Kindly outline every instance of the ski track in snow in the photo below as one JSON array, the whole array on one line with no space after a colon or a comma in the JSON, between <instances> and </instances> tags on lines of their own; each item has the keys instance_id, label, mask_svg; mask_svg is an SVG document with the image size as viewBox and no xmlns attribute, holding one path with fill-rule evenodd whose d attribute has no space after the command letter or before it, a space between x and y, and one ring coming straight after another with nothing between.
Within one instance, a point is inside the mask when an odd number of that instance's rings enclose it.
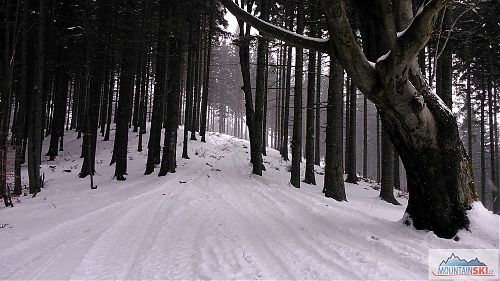
<instances>
[{"instance_id":1,"label":"ski track in snow","mask_svg":"<svg viewBox=\"0 0 500 281\"><path fill-rule=\"evenodd\" d=\"M248 142L224 135L209 133L206 144L189 141L190 160L178 159L177 172L163 177L142 175L146 154L135 150L137 135L131 132L129 151L129 173L127 182L118 182L109 178L114 168L107 166L111 151L112 142L98 142L96 190L89 190L88 179L76 179L81 161L78 157L81 140L70 141L64 153L54 163L44 162L43 168L48 179L46 188L36 198L22 197L16 208L0 209L0 223L8 223L12 228L0 229L0 238L3 247L0 253L0 279L315 279L427 279L427 252L429 248L498 248L498 218L476 203L472 211L471 232L461 231L459 241L441 239L430 233L409 228L400 222L405 207L390 205L379 200L376 192L366 184L346 185L349 202L338 202L325 198L321 193L323 178L317 174L317 187L303 184L299 191L288 184L289 174L286 170L287 162L282 161L276 151L269 149L265 162L267 170L262 178L250 174ZM63 173L62 169L71 169L73 173ZM398 198L405 205L407 200Z\"/></svg>"}]
</instances>

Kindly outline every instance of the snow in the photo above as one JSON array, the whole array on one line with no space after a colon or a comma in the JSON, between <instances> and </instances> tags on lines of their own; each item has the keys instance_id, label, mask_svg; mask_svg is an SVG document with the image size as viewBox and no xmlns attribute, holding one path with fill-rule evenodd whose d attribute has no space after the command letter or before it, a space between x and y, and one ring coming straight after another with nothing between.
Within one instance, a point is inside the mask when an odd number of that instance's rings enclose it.
<instances>
[{"instance_id":1,"label":"snow","mask_svg":"<svg viewBox=\"0 0 500 281\"><path fill-rule=\"evenodd\" d=\"M378 63L386 59L388 59L386 58L390 55L391 51L389 50L388 52L377 59L377 63Z\"/></svg>"},{"instance_id":2,"label":"snow","mask_svg":"<svg viewBox=\"0 0 500 281\"><path fill-rule=\"evenodd\" d=\"M408 26L403 30L399 32L397 32L397 38L398 38L404 35L409 28L413 23L414 19L422 13L425 6L422 4L419 8L415 14L415 15Z\"/></svg>"},{"instance_id":3,"label":"snow","mask_svg":"<svg viewBox=\"0 0 500 281\"><path fill-rule=\"evenodd\" d=\"M324 197L322 191L323 176L317 175L318 186L302 184L301 190L289 186L288 163L281 160L278 152L270 149L264 158L267 170L262 178L250 174L248 142L225 135L209 133L206 144L196 141L189 142L190 160L178 159L177 173L161 177L143 175L147 152L136 152L137 134L131 132L129 151L129 174L125 183L112 180L114 166L108 166L113 142L98 142L96 190L89 189L89 179L79 179L77 175L82 161L79 157L81 143L73 132L67 131L65 149L55 162L43 162L47 185L36 197L22 196L13 208L0 208L0 238L2 245L0 252L0 279L365 279L427 279L428 248L498 248L498 218L477 202L469 213L472 231L460 231L458 241L437 238L432 232L418 231L401 223L407 199L398 197L403 206L396 206L380 201L377 191L365 183L345 186L349 202L338 202Z\"/></svg>"}]
</instances>

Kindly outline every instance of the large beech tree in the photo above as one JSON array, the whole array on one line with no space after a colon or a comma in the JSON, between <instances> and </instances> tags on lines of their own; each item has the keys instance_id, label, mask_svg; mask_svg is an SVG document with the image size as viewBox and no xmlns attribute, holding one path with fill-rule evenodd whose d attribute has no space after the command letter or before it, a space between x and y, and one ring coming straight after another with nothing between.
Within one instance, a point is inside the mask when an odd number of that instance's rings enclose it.
<instances>
[{"instance_id":1,"label":"large beech tree","mask_svg":"<svg viewBox=\"0 0 500 281\"><path fill-rule=\"evenodd\" d=\"M338 59L358 89L372 102L377 106L382 123L407 170L409 198L406 223L412 223L415 228L433 231L440 237L453 238L459 229L468 228L469 222L466 211L477 198L470 161L459 137L457 122L450 110L435 93L431 92L418 66L417 56L433 34L433 23L437 15L450 0L431 0L425 1L414 16L411 0L389 1L384 0L364 1L362 5L370 5L370 9L358 10L360 20L369 20L383 32L387 45L386 55L374 62L369 61L357 41L348 19L345 0L320 0L330 38L322 39L307 37L277 27L255 17L241 9L232 0L220 0L240 21L244 21L260 31L294 46L329 53L333 60ZM396 28L395 19L405 28Z\"/></svg>"}]
</instances>

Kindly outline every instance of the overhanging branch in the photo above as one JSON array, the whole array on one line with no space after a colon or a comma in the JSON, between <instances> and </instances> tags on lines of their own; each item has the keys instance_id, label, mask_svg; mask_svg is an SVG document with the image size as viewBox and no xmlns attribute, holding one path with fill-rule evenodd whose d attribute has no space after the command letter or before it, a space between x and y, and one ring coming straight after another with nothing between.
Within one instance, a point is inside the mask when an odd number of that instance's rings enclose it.
<instances>
[{"instance_id":1,"label":"overhanging branch","mask_svg":"<svg viewBox=\"0 0 500 281\"><path fill-rule=\"evenodd\" d=\"M334 44L336 56L337 57L348 74L355 82L357 88L365 94L369 99L373 100L373 91L376 81L376 74L374 68L367 59L357 42L349 23L345 7L345 4L343 0L322 0L321 2L327 16L328 27L330 35L334 38L331 39Z\"/></svg>"},{"instance_id":2,"label":"overhanging branch","mask_svg":"<svg viewBox=\"0 0 500 281\"><path fill-rule=\"evenodd\" d=\"M329 39L316 38L300 35L290 31L271 24L260 19L243 10L235 3L231 0L219 0L238 20L243 21L260 31L271 37L284 41L292 46L319 51L327 53L329 52L328 43Z\"/></svg>"}]
</instances>

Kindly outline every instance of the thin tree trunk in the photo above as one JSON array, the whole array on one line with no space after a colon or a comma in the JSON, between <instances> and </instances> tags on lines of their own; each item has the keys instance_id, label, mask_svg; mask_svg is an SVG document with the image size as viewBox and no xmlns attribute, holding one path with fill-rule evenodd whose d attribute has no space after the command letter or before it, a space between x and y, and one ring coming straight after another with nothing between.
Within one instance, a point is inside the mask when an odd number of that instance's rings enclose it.
<instances>
[{"instance_id":1,"label":"thin tree trunk","mask_svg":"<svg viewBox=\"0 0 500 281\"><path fill-rule=\"evenodd\" d=\"M211 17L210 15L209 20L209 30L207 38L206 37L207 42L204 56L206 61L205 62L205 74L203 80L203 89L202 96L200 130L201 142L206 142L206 131L207 125L208 119L207 121L208 102L210 74L211 69L210 68L211 61L212 41L212 35Z\"/></svg>"},{"instance_id":2,"label":"thin tree trunk","mask_svg":"<svg viewBox=\"0 0 500 281\"><path fill-rule=\"evenodd\" d=\"M494 187L499 183L497 182L496 171L496 162L495 157L496 153L495 140L495 131L496 129L494 121L493 95L492 90L491 71L488 71L487 81L488 103L488 115L489 119L488 123L489 131L490 156L491 179Z\"/></svg>"},{"instance_id":3,"label":"thin tree trunk","mask_svg":"<svg viewBox=\"0 0 500 281\"><path fill-rule=\"evenodd\" d=\"M349 129L348 139L349 139L347 148L349 152L348 154L347 171L347 177L346 182L354 184L357 184L358 179L357 175L356 164L356 129L357 125L356 122L357 100L357 90L354 84L351 79L351 84L349 90L350 99L349 108L349 124L348 131Z\"/></svg>"},{"instance_id":4,"label":"thin tree trunk","mask_svg":"<svg viewBox=\"0 0 500 281\"><path fill-rule=\"evenodd\" d=\"M316 75L316 99L315 108L316 106L315 113L315 165L320 165L320 153L321 149L320 145L321 133L321 120L320 116L321 110L321 81L322 59L322 53L318 52L317 62Z\"/></svg>"},{"instance_id":5,"label":"thin tree trunk","mask_svg":"<svg viewBox=\"0 0 500 281\"><path fill-rule=\"evenodd\" d=\"M201 22L200 16L199 15L196 24L195 38L196 46L194 50L194 59L193 63L194 79L194 85L193 98L191 108L191 125L190 127L191 131L191 135L190 140L197 140L196 135L198 124L198 106L200 95L200 91L201 87L200 82L200 71L202 66L200 58L201 47L201 34L200 30Z\"/></svg>"},{"instance_id":6,"label":"thin tree trunk","mask_svg":"<svg viewBox=\"0 0 500 281\"><path fill-rule=\"evenodd\" d=\"M481 184L481 201L485 206L486 202L486 179L485 156L485 113L484 106L485 108L486 91L485 86L484 79L483 77L482 86L481 100L480 119L480 162Z\"/></svg>"},{"instance_id":7,"label":"thin tree trunk","mask_svg":"<svg viewBox=\"0 0 500 281\"><path fill-rule=\"evenodd\" d=\"M316 85L315 81L316 75L316 52L309 50L308 65L308 82L307 89L306 130L306 165L304 183L316 185L314 168L315 144L315 138L318 138L315 135L315 115L314 117L315 109L315 95ZM315 32L310 35L315 37Z\"/></svg>"},{"instance_id":8,"label":"thin tree trunk","mask_svg":"<svg viewBox=\"0 0 500 281\"><path fill-rule=\"evenodd\" d=\"M301 156L302 140L302 102L303 56L303 48L296 48L295 69L294 101L293 133L292 140L292 162L290 183L296 188L300 188L300 166L302 155ZM302 35L304 28L304 3L300 2L298 4L297 27L297 33Z\"/></svg>"},{"instance_id":9,"label":"thin tree trunk","mask_svg":"<svg viewBox=\"0 0 500 281\"><path fill-rule=\"evenodd\" d=\"M363 178L366 179L368 178L368 127L367 129L368 121L367 123L368 115L368 101L366 97L366 95L363 99L363 151Z\"/></svg>"},{"instance_id":10,"label":"thin tree trunk","mask_svg":"<svg viewBox=\"0 0 500 281\"><path fill-rule=\"evenodd\" d=\"M472 162L473 157L472 152L472 144L473 146L472 139L472 110L471 93L471 89L470 80L471 76L470 71L470 63L468 66L467 75L466 88L467 86L466 93L466 97L467 119L467 136L468 154Z\"/></svg>"},{"instance_id":11,"label":"thin tree trunk","mask_svg":"<svg viewBox=\"0 0 500 281\"><path fill-rule=\"evenodd\" d=\"M160 145L162 122L164 111L164 106L163 104L166 87L166 83L165 79L166 73L166 68L167 42L168 34L164 31L167 27L167 11L168 7L166 1L160 1L159 12L160 10L159 21L160 27L157 34L158 38L157 46L156 65L155 81L153 99L150 134L148 145L148 155L146 164L145 175L151 174L154 170L156 164L160 163Z\"/></svg>"},{"instance_id":12,"label":"thin tree trunk","mask_svg":"<svg viewBox=\"0 0 500 281\"><path fill-rule=\"evenodd\" d=\"M401 183L400 172L400 163L399 154L394 149L394 188L397 190L401 190L401 186L400 181Z\"/></svg>"},{"instance_id":13,"label":"thin tree trunk","mask_svg":"<svg viewBox=\"0 0 500 281\"><path fill-rule=\"evenodd\" d=\"M291 73L292 65L291 67L292 59L292 47L287 45L287 54L285 82L285 94L283 110L284 111L283 116L282 138L281 155L284 160L287 161L289 160L288 154L289 148L288 150L289 144L289 114L290 106L291 84Z\"/></svg>"},{"instance_id":14,"label":"thin tree trunk","mask_svg":"<svg viewBox=\"0 0 500 281\"><path fill-rule=\"evenodd\" d=\"M115 74L113 70L113 65L111 65L109 75L105 77L109 81L110 87L109 87L107 92L103 93L108 96L107 100L108 100L106 124L106 129L103 141L108 141L110 137L110 133L111 129L112 121L113 100L114 96L115 79L114 78Z\"/></svg>"},{"instance_id":15,"label":"thin tree trunk","mask_svg":"<svg viewBox=\"0 0 500 281\"><path fill-rule=\"evenodd\" d=\"M182 158L189 159L188 152L188 133L190 129L193 130L191 121L192 117L192 103L194 91L194 68L195 44L195 38L193 27L192 19L190 19L188 24L189 28L189 34L187 72L186 89L185 93L186 97L185 100L184 121L183 140L183 147Z\"/></svg>"},{"instance_id":16,"label":"thin tree trunk","mask_svg":"<svg viewBox=\"0 0 500 281\"><path fill-rule=\"evenodd\" d=\"M399 202L395 199L394 194L394 152L391 141L387 133L382 126L382 174L381 183L380 198L383 200L392 204L399 205Z\"/></svg>"},{"instance_id":17,"label":"thin tree trunk","mask_svg":"<svg viewBox=\"0 0 500 281\"><path fill-rule=\"evenodd\" d=\"M265 57L265 66L264 70L265 74L264 81L264 90L263 95L264 93L262 108L263 106L262 125L262 155L266 156L267 154L266 149L268 145L268 131L267 127L268 97L268 67L269 69L268 62L268 54L269 56L268 48L268 44L266 44Z\"/></svg>"}]
</instances>

